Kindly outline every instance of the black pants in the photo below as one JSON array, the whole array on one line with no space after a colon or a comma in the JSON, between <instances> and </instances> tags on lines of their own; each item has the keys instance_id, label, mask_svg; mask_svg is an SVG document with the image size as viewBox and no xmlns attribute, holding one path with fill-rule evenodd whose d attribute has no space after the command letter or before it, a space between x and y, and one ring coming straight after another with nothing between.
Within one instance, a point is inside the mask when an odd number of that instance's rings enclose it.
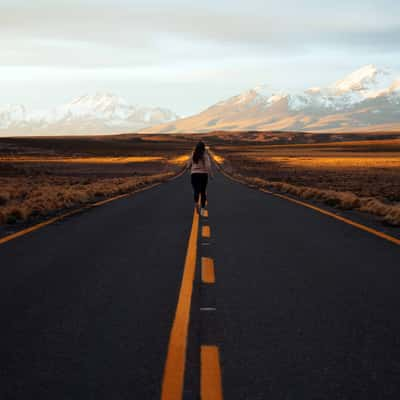
<instances>
[{"instance_id":1,"label":"black pants","mask_svg":"<svg viewBox=\"0 0 400 400\"><path fill-rule=\"evenodd\" d=\"M200 194L201 196L201 207L204 208L206 203L206 189L208 181L208 174L206 173L194 173L192 174L191 175L191 182L193 187L194 193L194 201L197 203L199 199Z\"/></svg>"}]
</instances>

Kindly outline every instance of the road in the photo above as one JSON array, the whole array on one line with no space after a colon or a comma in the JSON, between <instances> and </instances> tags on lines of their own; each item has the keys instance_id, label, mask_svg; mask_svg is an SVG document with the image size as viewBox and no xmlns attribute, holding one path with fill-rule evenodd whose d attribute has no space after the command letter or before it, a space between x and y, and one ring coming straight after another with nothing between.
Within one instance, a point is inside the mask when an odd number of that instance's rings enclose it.
<instances>
[{"instance_id":1,"label":"road","mask_svg":"<svg viewBox=\"0 0 400 400\"><path fill-rule=\"evenodd\" d=\"M219 173L209 186L208 218L194 216L188 175L151 189L71 217L0 245L1 285L0 298L2 321L0 349L0 399L30 399L186 399L233 399L398 399L400 394L400 255L399 246L318 212L233 182Z\"/></svg>"}]
</instances>

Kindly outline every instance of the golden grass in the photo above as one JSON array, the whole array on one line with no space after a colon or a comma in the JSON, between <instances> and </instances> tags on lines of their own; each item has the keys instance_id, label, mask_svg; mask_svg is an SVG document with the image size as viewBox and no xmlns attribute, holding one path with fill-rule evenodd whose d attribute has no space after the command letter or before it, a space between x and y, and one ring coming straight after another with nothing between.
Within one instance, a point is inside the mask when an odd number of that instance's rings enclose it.
<instances>
[{"instance_id":1,"label":"golden grass","mask_svg":"<svg viewBox=\"0 0 400 400\"><path fill-rule=\"evenodd\" d=\"M20 163L29 164L52 164L56 163L63 164L92 164L96 165L119 164L144 163L155 162L161 162L179 166L185 164L189 157L189 155L182 155L172 158L161 156L139 156L117 157L56 157L14 156L0 156L0 163L8 164L16 164Z\"/></svg>"},{"instance_id":2,"label":"golden grass","mask_svg":"<svg viewBox=\"0 0 400 400\"><path fill-rule=\"evenodd\" d=\"M152 162L157 161L168 160L164 157L158 156L140 156L118 157L48 157L5 156L0 156L0 162L21 163L67 163L90 164L118 164L135 163Z\"/></svg>"},{"instance_id":3,"label":"golden grass","mask_svg":"<svg viewBox=\"0 0 400 400\"><path fill-rule=\"evenodd\" d=\"M340 157L336 156L328 156L324 157L268 157L270 158L262 157L255 157L255 160L260 161L269 161L297 167L320 168L396 168L400 168L400 157L372 157L368 156L362 157L348 157L344 156Z\"/></svg>"},{"instance_id":4,"label":"golden grass","mask_svg":"<svg viewBox=\"0 0 400 400\"><path fill-rule=\"evenodd\" d=\"M0 224L29 220L36 217L42 217L56 212L63 209L73 208L119 194L131 192L137 189L166 179L173 176L184 166L188 156L184 155L172 157L158 156L98 157L44 157L0 156L1 166L10 166L10 175L4 172L0 178ZM84 166L89 164L94 164L88 169Z\"/></svg>"},{"instance_id":5,"label":"golden grass","mask_svg":"<svg viewBox=\"0 0 400 400\"><path fill-rule=\"evenodd\" d=\"M329 142L322 143L304 144L297 144L289 145L294 147L298 146L299 147L303 146L312 147L322 147L322 148L326 147L331 148L336 147L349 148L349 147L354 149L358 147L362 148L369 147L379 148L391 146L389 147L400 147L400 139L382 139L376 140L355 140L351 141ZM275 146L278 147L279 145Z\"/></svg>"},{"instance_id":6,"label":"golden grass","mask_svg":"<svg viewBox=\"0 0 400 400\"><path fill-rule=\"evenodd\" d=\"M222 156L214 154L212 154L213 156L214 161L218 164L222 164L224 162L224 158Z\"/></svg>"},{"instance_id":7,"label":"golden grass","mask_svg":"<svg viewBox=\"0 0 400 400\"><path fill-rule=\"evenodd\" d=\"M133 191L137 189L166 179L174 175L174 171L156 175L99 179L64 177L16 177L0 178L0 224L16 222L18 220L26 220L32 217L45 216L58 210L80 206L103 198Z\"/></svg>"},{"instance_id":8,"label":"golden grass","mask_svg":"<svg viewBox=\"0 0 400 400\"><path fill-rule=\"evenodd\" d=\"M168 160L169 163L175 165L182 165L186 163L189 159L190 156L188 155L182 155Z\"/></svg>"},{"instance_id":9,"label":"golden grass","mask_svg":"<svg viewBox=\"0 0 400 400\"><path fill-rule=\"evenodd\" d=\"M237 173L229 173L234 177L253 186L275 190L282 193L286 193L308 200L314 200L323 202L327 205L346 210L354 209L365 212L381 217L384 222L394 226L400 226L400 204L386 204L379 200L371 197L361 198L350 192L342 192L331 190L326 190L310 187L298 186L282 182L274 182L255 177L244 176Z\"/></svg>"},{"instance_id":10,"label":"golden grass","mask_svg":"<svg viewBox=\"0 0 400 400\"><path fill-rule=\"evenodd\" d=\"M223 157L222 167L227 173L240 179L249 184L291 194L304 199L320 201L328 205L344 209L353 209L376 215L389 224L400 226L400 139L392 140L374 140L350 142L284 145L222 145L213 150Z\"/></svg>"},{"instance_id":11,"label":"golden grass","mask_svg":"<svg viewBox=\"0 0 400 400\"><path fill-rule=\"evenodd\" d=\"M35 218L50 215L66 209L78 207L162 181L180 172L184 166L192 147L192 142L185 139L160 135L148 142L149 136L122 135L103 137L25 138L0 140L0 223L24 221L33 222Z\"/></svg>"}]
</instances>

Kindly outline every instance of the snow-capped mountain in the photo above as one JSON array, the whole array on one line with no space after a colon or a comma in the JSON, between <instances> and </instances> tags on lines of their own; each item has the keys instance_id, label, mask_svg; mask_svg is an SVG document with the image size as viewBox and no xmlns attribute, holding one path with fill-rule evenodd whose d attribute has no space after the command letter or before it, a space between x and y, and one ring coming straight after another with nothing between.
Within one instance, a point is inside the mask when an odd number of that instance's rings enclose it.
<instances>
[{"instance_id":1,"label":"snow-capped mountain","mask_svg":"<svg viewBox=\"0 0 400 400\"><path fill-rule=\"evenodd\" d=\"M387 131L400 129L400 76L387 69L379 68L373 65L367 65L324 87L313 87L301 92L295 92L274 88L269 85L260 85L223 101L216 103L199 114L179 120L177 115L168 109L134 106L117 96L107 93L82 96L49 111L29 111L22 105L0 106L0 136L18 135L96 134L135 132L160 132L164 133L187 132L204 132L217 130L244 131L258 131L281 130L319 132Z\"/></svg>"},{"instance_id":2,"label":"snow-capped mountain","mask_svg":"<svg viewBox=\"0 0 400 400\"><path fill-rule=\"evenodd\" d=\"M301 92L293 92L275 89L267 85L261 85L213 105L204 111L191 117L147 129L145 132L201 132L217 130L294 130L316 132L329 131L392 130L400 130L400 77L386 69L380 69L373 65L367 65L351 73L345 77L325 87L314 87Z\"/></svg>"},{"instance_id":3,"label":"snow-capped mountain","mask_svg":"<svg viewBox=\"0 0 400 400\"><path fill-rule=\"evenodd\" d=\"M0 130L8 127L21 121L25 121L27 113L25 107L21 105L10 105L6 106L0 106Z\"/></svg>"},{"instance_id":4,"label":"snow-capped mountain","mask_svg":"<svg viewBox=\"0 0 400 400\"><path fill-rule=\"evenodd\" d=\"M156 108L131 105L122 98L108 93L98 93L94 95L83 95L65 104L48 111L29 111L22 105L11 105L0 107L0 135L45 134L87 134L94 133L99 134L112 133L133 132L156 124L160 124L176 120L178 116L170 110L165 108Z\"/></svg>"}]
</instances>

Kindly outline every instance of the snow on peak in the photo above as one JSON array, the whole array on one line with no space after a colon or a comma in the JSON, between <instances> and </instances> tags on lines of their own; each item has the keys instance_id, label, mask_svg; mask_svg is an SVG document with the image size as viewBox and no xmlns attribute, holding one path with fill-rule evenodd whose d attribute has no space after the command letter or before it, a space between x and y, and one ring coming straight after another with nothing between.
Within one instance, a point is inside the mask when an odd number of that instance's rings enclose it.
<instances>
[{"instance_id":1,"label":"snow on peak","mask_svg":"<svg viewBox=\"0 0 400 400\"><path fill-rule=\"evenodd\" d=\"M252 90L259 95L265 97L269 97L273 94L273 90L270 85L266 84L260 84L253 88Z\"/></svg>"},{"instance_id":2,"label":"snow on peak","mask_svg":"<svg viewBox=\"0 0 400 400\"><path fill-rule=\"evenodd\" d=\"M252 89L250 89L237 96L235 96L237 105L238 104L243 103L254 100L255 97L257 97L257 93Z\"/></svg>"},{"instance_id":3,"label":"snow on peak","mask_svg":"<svg viewBox=\"0 0 400 400\"><path fill-rule=\"evenodd\" d=\"M22 120L25 120L27 116L26 108L22 105L18 104L10 104L8 105L0 106L0 128L6 128Z\"/></svg>"},{"instance_id":4,"label":"snow on peak","mask_svg":"<svg viewBox=\"0 0 400 400\"><path fill-rule=\"evenodd\" d=\"M267 109L272 105L286 98L289 110L296 112L307 109L326 112L349 109L367 99L374 98L379 96L400 95L399 82L394 80L392 73L385 69L380 69L371 64L360 68L354 71L342 79L337 81L333 84L326 87L313 87L302 92L291 92L279 90L275 90L269 85L259 85L227 100L217 104L221 106L230 105L240 105L240 107L246 107L261 106Z\"/></svg>"},{"instance_id":5,"label":"snow on peak","mask_svg":"<svg viewBox=\"0 0 400 400\"><path fill-rule=\"evenodd\" d=\"M6 113L12 115L22 115L26 113L26 110L24 106L20 104L7 104L9 105L0 106L0 113Z\"/></svg>"},{"instance_id":6,"label":"snow on peak","mask_svg":"<svg viewBox=\"0 0 400 400\"><path fill-rule=\"evenodd\" d=\"M363 91L371 89L377 86L387 86L388 82L388 77L390 80L390 74L387 70L383 69L378 69L375 65L370 64L360 68L356 70L342 79L335 82L335 83L329 87L339 94L351 91Z\"/></svg>"},{"instance_id":7,"label":"snow on peak","mask_svg":"<svg viewBox=\"0 0 400 400\"><path fill-rule=\"evenodd\" d=\"M122 104L120 103L126 104L126 101L120 97L110 93L104 92L106 93L98 92L93 95L87 94L81 96L73 100L70 104L89 104L93 105L106 104Z\"/></svg>"},{"instance_id":8,"label":"snow on peak","mask_svg":"<svg viewBox=\"0 0 400 400\"><path fill-rule=\"evenodd\" d=\"M386 96L399 96L400 94L400 79L397 79L392 82L389 86L382 89L378 89L371 91L366 94L366 98L371 99Z\"/></svg>"},{"instance_id":9,"label":"snow on peak","mask_svg":"<svg viewBox=\"0 0 400 400\"><path fill-rule=\"evenodd\" d=\"M259 85L255 87L231 98L225 101L218 103L218 105L225 105L229 104L251 106L263 106L268 107L273 104L287 97L288 96L285 92L274 90L268 85Z\"/></svg>"},{"instance_id":10,"label":"snow on peak","mask_svg":"<svg viewBox=\"0 0 400 400\"><path fill-rule=\"evenodd\" d=\"M321 88L319 87L312 87L308 89L304 92L311 94L317 94L321 92Z\"/></svg>"},{"instance_id":11,"label":"snow on peak","mask_svg":"<svg viewBox=\"0 0 400 400\"><path fill-rule=\"evenodd\" d=\"M75 99L61 107L61 112L70 112L81 115L92 114L97 116L102 115L107 117L107 118L115 114L123 118L123 115L131 106L122 98L109 93L97 93L93 95L86 94Z\"/></svg>"},{"instance_id":12,"label":"snow on peak","mask_svg":"<svg viewBox=\"0 0 400 400\"><path fill-rule=\"evenodd\" d=\"M288 98L288 95L283 93L277 94L279 93L275 94L274 94L267 99L267 103L270 105L274 104L278 102L287 98Z\"/></svg>"},{"instance_id":13,"label":"snow on peak","mask_svg":"<svg viewBox=\"0 0 400 400\"><path fill-rule=\"evenodd\" d=\"M292 110L298 110L310 107L314 107L322 109L339 110L347 109L367 99L390 94L395 92L392 88L394 78L392 73L386 69L380 69L371 64L360 68L354 71L342 79L329 86L324 88L314 87L307 90L301 95L295 95L296 99L290 103Z\"/></svg>"},{"instance_id":14,"label":"snow on peak","mask_svg":"<svg viewBox=\"0 0 400 400\"><path fill-rule=\"evenodd\" d=\"M135 105L131 105L124 99L118 96L108 93L103 93L99 92L92 95L86 94L76 98L69 102L49 110L26 112L25 107L16 105L0 107L0 128L7 128L16 124L24 125L28 124L32 124L36 126L46 128L50 126L55 128L55 132L59 128L62 130L67 125L69 130L75 127L79 130L84 126L89 123L102 129L114 129L132 130L175 120L179 117L175 113L168 109L152 107L140 107Z\"/></svg>"},{"instance_id":15,"label":"snow on peak","mask_svg":"<svg viewBox=\"0 0 400 400\"><path fill-rule=\"evenodd\" d=\"M244 105L248 106L257 104L260 100L263 100L263 97L258 94L254 89L250 89L243 92L239 94L217 103L216 106L222 107L232 105Z\"/></svg>"}]
</instances>

